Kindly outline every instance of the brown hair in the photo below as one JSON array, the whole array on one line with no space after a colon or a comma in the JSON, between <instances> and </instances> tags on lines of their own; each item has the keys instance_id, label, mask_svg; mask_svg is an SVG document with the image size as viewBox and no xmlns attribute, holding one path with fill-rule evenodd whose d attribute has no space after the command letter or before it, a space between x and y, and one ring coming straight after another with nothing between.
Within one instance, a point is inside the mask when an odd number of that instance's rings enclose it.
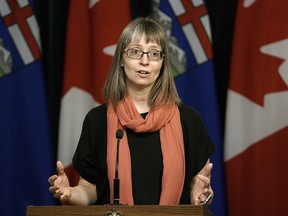
<instances>
[{"instance_id":1,"label":"brown hair","mask_svg":"<svg viewBox=\"0 0 288 216\"><path fill-rule=\"evenodd\" d=\"M105 102L111 102L114 107L126 96L126 86L125 77L123 69L121 65L124 50L125 50L132 40L140 40L141 36L144 34L146 37L147 42L151 41L155 42L160 45L165 55L160 73L151 90L150 94L148 98L148 105L152 108L168 104L179 104L180 100L176 89L171 68L170 57L165 33L159 24L153 19L148 17L149 18L137 18L130 23L123 31L118 41L117 45L111 66L107 77L104 85L103 94Z\"/></svg>"}]
</instances>

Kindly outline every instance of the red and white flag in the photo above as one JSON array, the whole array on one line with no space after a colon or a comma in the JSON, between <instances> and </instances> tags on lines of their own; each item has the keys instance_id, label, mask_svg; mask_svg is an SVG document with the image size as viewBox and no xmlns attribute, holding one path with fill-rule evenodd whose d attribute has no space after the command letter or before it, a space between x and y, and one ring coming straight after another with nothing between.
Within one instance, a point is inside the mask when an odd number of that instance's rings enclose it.
<instances>
[{"instance_id":1,"label":"red and white flag","mask_svg":"<svg viewBox=\"0 0 288 216\"><path fill-rule=\"evenodd\" d=\"M229 215L233 216L278 215L283 215L283 204L288 203L288 189L287 185L288 179L287 165L288 145L288 30L287 26L288 14L288 1L280 0L239 0L237 9L232 56L230 84L228 92L225 139L225 156Z\"/></svg>"},{"instance_id":2,"label":"red and white flag","mask_svg":"<svg viewBox=\"0 0 288 216\"><path fill-rule=\"evenodd\" d=\"M77 184L79 177L75 172L71 166L72 158L78 142L84 118L88 111L93 107L103 103L102 92L104 81L112 61L112 57L114 53L118 39L122 31L131 19L130 14L130 6L128 0L80 0L71 0L69 12L67 32L67 38L65 62L65 68L63 80L63 93L61 103L58 150L58 159L64 163L71 185Z\"/></svg>"}]
</instances>

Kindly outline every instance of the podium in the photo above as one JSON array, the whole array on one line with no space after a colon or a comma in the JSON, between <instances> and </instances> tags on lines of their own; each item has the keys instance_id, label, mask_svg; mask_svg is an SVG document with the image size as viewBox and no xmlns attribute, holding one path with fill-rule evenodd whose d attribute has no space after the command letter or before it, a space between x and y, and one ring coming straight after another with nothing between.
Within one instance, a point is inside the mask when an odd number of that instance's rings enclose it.
<instances>
[{"instance_id":1,"label":"podium","mask_svg":"<svg viewBox=\"0 0 288 216\"><path fill-rule=\"evenodd\" d=\"M136 205L132 206L118 205L109 205L105 206L91 205L86 206L66 205L60 206L27 206L26 211L26 216L81 216L129 216L145 216L149 215L154 216L183 216L187 215L192 216L212 216L211 212L207 206L197 206L189 205L169 206L147 205Z\"/></svg>"}]
</instances>

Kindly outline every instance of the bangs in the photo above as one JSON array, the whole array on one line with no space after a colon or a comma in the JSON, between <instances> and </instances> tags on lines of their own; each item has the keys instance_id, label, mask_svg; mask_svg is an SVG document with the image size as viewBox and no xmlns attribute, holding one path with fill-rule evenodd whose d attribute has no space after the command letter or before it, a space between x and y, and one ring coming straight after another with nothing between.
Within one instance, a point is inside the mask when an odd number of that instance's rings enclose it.
<instances>
[{"instance_id":1,"label":"bangs","mask_svg":"<svg viewBox=\"0 0 288 216\"><path fill-rule=\"evenodd\" d=\"M138 42L140 41L142 36L144 36L146 43L153 42L158 44L163 49L164 49L165 43L164 38L165 40L165 34L160 27L153 22L147 20L143 20L142 22L135 26L133 33L131 35L130 41L131 43L133 38L133 42Z\"/></svg>"}]
</instances>

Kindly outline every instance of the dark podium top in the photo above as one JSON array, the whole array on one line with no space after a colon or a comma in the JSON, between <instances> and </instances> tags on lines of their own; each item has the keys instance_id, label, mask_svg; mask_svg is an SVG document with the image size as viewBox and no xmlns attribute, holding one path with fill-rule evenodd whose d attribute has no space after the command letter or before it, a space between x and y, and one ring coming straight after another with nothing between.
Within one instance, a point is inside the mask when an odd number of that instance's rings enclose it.
<instances>
[{"instance_id":1,"label":"dark podium top","mask_svg":"<svg viewBox=\"0 0 288 216\"><path fill-rule=\"evenodd\" d=\"M187 215L192 216L212 216L212 214L208 207L204 206L183 205L175 206L169 206L147 205L134 205L136 206L114 205L103 206L95 205L82 206L70 205L64 205L62 206L27 206L26 216L53 216L81 216L79 215L91 216L139 216L149 215L154 216L159 216L163 215L168 216L183 216Z\"/></svg>"}]
</instances>

